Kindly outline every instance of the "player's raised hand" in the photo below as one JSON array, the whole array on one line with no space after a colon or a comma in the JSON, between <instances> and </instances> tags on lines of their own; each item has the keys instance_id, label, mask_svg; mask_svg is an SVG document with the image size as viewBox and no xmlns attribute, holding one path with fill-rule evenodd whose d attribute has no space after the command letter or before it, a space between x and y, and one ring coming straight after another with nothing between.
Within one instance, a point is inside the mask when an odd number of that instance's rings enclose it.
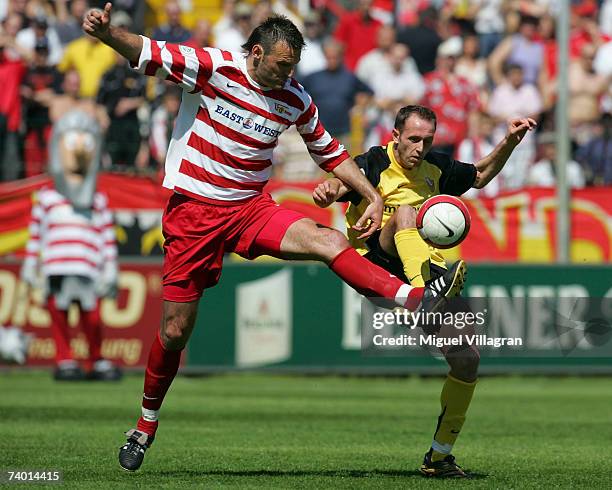
<instances>
[{"instance_id":1,"label":"player's raised hand","mask_svg":"<svg viewBox=\"0 0 612 490\"><path fill-rule=\"evenodd\" d=\"M509 121L508 125L507 136L506 136L509 142L515 145L519 144L522 140L527 132L533 130L537 125L536 121L530 118L517 118Z\"/></svg>"},{"instance_id":2,"label":"player's raised hand","mask_svg":"<svg viewBox=\"0 0 612 490\"><path fill-rule=\"evenodd\" d=\"M102 40L108 36L110 27L112 4L108 1L105 5L104 10L98 9L92 9L88 11L83 20L82 28L85 33Z\"/></svg>"},{"instance_id":3,"label":"player's raised hand","mask_svg":"<svg viewBox=\"0 0 612 490\"><path fill-rule=\"evenodd\" d=\"M364 231L358 237L358 239L365 239L371 236L380 226L382 221L383 205L382 198L369 204L360 218L352 228L358 231Z\"/></svg>"},{"instance_id":4,"label":"player's raised hand","mask_svg":"<svg viewBox=\"0 0 612 490\"><path fill-rule=\"evenodd\" d=\"M313 191L312 197L316 205L322 208L327 207L333 203L336 199L340 190L341 185L338 179L329 179L317 185L317 187Z\"/></svg>"}]
</instances>

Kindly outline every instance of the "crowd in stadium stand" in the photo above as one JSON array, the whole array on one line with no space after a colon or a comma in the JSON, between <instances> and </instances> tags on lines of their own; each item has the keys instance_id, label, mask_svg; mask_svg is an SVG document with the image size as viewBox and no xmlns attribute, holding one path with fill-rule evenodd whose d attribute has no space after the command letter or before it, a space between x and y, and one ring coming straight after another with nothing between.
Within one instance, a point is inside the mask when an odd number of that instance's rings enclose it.
<instances>
[{"instance_id":1,"label":"crowd in stadium stand","mask_svg":"<svg viewBox=\"0 0 612 490\"><path fill-rule=\"evenodd\" d=\"M151 27L145 24L145 1L115 0L112 19L113 25L169 42L239 51L253 27L273 13L286 15L300 27L307 43L295 76L313 97L325 127L355 154L367 147L389 142L396 109L416 102L433 108L439 118L434 150L446 152L463 161L474 161L487 154L504 133L506 119L525 115L537 119L540 128L517 148L494 186L485 188L488 195L528 186L555 186L555 112L558 68L555 29L559 0L400 0L394 3L384 0L356 0L348 6L337 0L312 0L310 9L301 15L291 0L265 0L254 3L225 0L216 23L200 17L189 30L183 24L181 6L191 2L165 2L165 24ZM91 7L102 7L104 2L81 0L0 0L0 182L43 174L47 165L47 144L53 122L71 107L93 113L106 134L104 169L155 173L161 169L180 102L180 89L137 75L115 51L80 31L82 15ZM572 0L570 25L569 112L572 157L566 172L572 187L612 184L612 0ZM320 178L296 132L288 132L282 136L277 149L276 177L287 180Z\"/></svg>"}]
</instances>

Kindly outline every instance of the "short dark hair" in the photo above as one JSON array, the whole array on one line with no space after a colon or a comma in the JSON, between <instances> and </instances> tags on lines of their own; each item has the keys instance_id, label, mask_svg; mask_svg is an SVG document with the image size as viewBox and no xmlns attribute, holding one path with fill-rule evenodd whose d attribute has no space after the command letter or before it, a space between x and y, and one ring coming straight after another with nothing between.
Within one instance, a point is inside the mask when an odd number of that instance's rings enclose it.
<instances>
[{"instance_id":1,"label":"short dark hair","mask_svg":"<svg viewBox=\"0 0 612 490\"><path fill-rule=\"evenodd\" d=\"M511 71L518 70L519 70L524 73L524 70L522 66L516 63L509 62L504 64L502 71L504 75L508 75Z\"/></svg>"},{"instance_id":2,"label":"short dark hair","mask_svg":"<svg viewBox=\"0 0 612 490\"><path fill-rule=\"evenodd\" d=\"M418 105L409 105L401 108L398 112L395 119L394 128L400 132L403 128L406 120L413 114L424 120L431 121L434 125L435 129L437 125L437 119L435 114L433 110L424 106Z\"/></svg>"},{"instance_id":3,"label":"short dark hair","mask_svg":"<svg viewBox=\"0 0 612 490\"><path fill-rule=\"evenodd\" d=\"M305 44L303 36L298 29L287 17L280 15L276 15L270 17L254 29L246 42L241 48L250 53L252 49L256 44L260 44L264 49L264 53L269 53L272 48L277 42L282 41L286 42L293 50L301 51Z\"/></svg>"}]
</instances>

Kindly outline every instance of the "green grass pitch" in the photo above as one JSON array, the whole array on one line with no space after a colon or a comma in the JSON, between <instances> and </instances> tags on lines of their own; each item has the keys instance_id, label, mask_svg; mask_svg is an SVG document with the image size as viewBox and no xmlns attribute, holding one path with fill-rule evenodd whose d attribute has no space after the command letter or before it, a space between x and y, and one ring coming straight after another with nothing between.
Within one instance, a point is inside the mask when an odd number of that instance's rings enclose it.
<instances>
[{"instance_id":1,"label":"green grass pitch","mask_svg":"<svg viewBox=\"0 0 612 490\"><path fill-rule=\"evenodd\" d=\"M483 378L479 384L462 434L454 450L460 464L476 475L469 481L435 481L423 479L416 471L435 426L442 379L303 377L260 375L228 375L203 378L177 378L164 404L158 436L140 471L131 475L118 468L117 452L124 439L122 432L131 427L138 415L142 376L129 376L119 384L87 383L60 384L52 381L48 372L0 372L0 469L62 470L65 485L72 488L183 488L195 486L209 488L451 488L611 488L612 394L610 378Z\"/></svg>"}]
</instances>

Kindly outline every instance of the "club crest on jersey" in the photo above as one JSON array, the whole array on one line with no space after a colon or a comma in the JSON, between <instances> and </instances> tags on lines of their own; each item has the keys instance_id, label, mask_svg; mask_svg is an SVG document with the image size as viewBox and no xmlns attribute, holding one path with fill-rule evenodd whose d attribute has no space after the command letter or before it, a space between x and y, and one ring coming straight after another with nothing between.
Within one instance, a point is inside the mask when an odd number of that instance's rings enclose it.
<instances>
[{"instance_id":1,"label":"club crest on jersey","mask_svg":"<svg viewBox=\"0 0 612 490\"><path fill-rule=\"evenodd\" d=\"M184 55L188 55L194 52L195 51L192 47L184 45L179 45L179 48L180 52Z\"/></svg>"},{"instance_id":2,"label":"club crest on jersey","mask_svg":"<svg viewBox=\"0 0 612 490\"><path fill-rule=\"evenodd\" d=\"M274 106L275 109L278 113L288 115L286 116L291 116L291 111L287 107L280 103L276 102Z\"/></svg>"},{"instance_id":3,"label":"club crest on jersey","mask_svg":"<svg viewBox=\"0 0 612 490\"><path fill-rule=\"evenodd\" d=\"M430 177L425 177L425 181L430 189L431 190L433 191L435 186L435 185L433 181Z\"/></svg>"}]
</instances>

